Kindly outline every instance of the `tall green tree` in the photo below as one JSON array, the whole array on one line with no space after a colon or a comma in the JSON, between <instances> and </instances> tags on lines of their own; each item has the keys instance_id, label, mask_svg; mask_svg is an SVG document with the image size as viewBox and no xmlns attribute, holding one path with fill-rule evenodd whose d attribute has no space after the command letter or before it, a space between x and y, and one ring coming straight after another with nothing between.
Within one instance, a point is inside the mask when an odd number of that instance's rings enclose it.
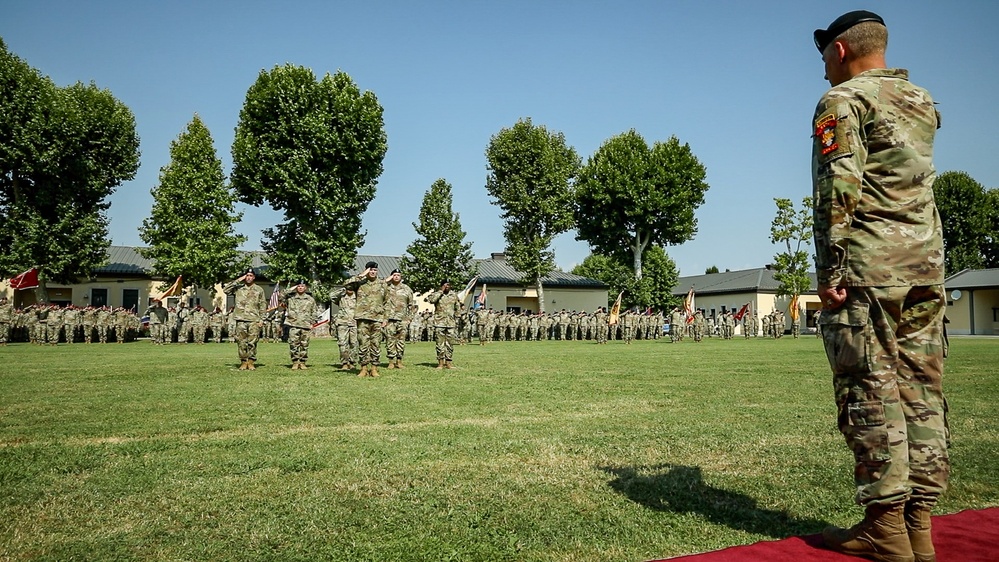
<instances>
[{"instance_id":1,"label":"tall green tree","mask_svg":"<svg viewBox=\"0 0 999 562\"><path fill-rule=\"evenodd\" d=\"M555 269L555 253L550 248L554 238L573 227L572 203L574 199L572 183L581 164L581 159L573 148L567 144L564 135L533 124L530 119L522 119L509 129L505 128L491 138L486 151L489 172L485 188L502 211L507 258L516 270L526 275L524 281L537 287L540 312L546 311L542 278Z\"/></svg>"},{"instance_id":2,"label":"tall green tree","mask_svg":"<svg viewBox=\"0 0 999 562\"><path fill-rule=\"evenodd\" d=\"M997 198L989 193L982 185L964 171L948 171L938 176L933 184L934 198L941 217L945 250L945 270L949 276L966 269L978 269L999 267L996 257L999 240L999 208L996 203Z\"/></svg>"},{"instance_id":3,"label":"tall green tree","mask_svg":"<svg viewBox=\"0 0 999 562\"><path fill-rule=\"evenodd\" d=\"M811 281L808 271L811 255L803 248L810 245L812 236L812 201L809 196L802 200L801 209L795 210L792 200L784 198L775 198L777 212L771 224L771 243L783 245L783 250L774 255L774 278L779 284L775 294L779 296L795 297L811 289Z\"/></svg>"},{"instance_id":4,"label":"tall green tree","mask_svg":"<svg viewBox=\"0 0 999 562\"><path fill-rule=\"evenodd\" d=\"M622 306L626 308L639 307L643 309L650 307L657 310L667 310L680 300L672 295L672 289L677 285L679 274L675 263L660 246L653 246L647 249L645 264L647 274L641 279L637 279L630 264L622 261L620 256L609 256L592 253L582 263L571 269L573 274L599 280L608 285L608 305L623 291Z\"/></svg>"},{"instance_id":5,"label":"tall green tree","mask_svg":"<svg viewBox=\"0 0 999 562\"><path fill-rule=\"evenodd\" d=\"M327 74L318 81L310 69L287 64L262 73L249 89L239 118L232 150L234 165L231 182L242 201L257 206L265 202L284 213L284 222L264 231L263 247L272 278L281 279L303 276L329 284L339 281L353 265L357 250L363 243L362 216L375 194L377 178L381 175L387 144L382 108L373 92L361 92L347 73Z\"/></svg>"},{"instance_id":6,"label":"tall green tree","mask_svg":"<svg viewBox=\"0 0 999 562\"><path fill-rule=\"evenodd\" d=\"M170 145L170 163L161 168L158 185L151 190L154 200L151 216L145 219L139 230L140 238L150 247L139 250L142 255L153 261L155 273L170 280L182 275L186 284L204 287L235 277L235 273L249 265L250 257L238 250L247 238L234 232L234 224L242 219L242 213L235 213L236 196L225 184L225 177L209 131L199 116L195 115L185 130Z\"/></svg>"},{"instance_id":7,"label":"tall green tree","mask_svg":"<svg viewBox=\"0 0 999 562\"><path fill-rule=\"evenodd\" d=\"M442 178L435 181L424 196L419 213L419 221L412 224L418 236L407 248L407 254L402 257L400 269L409 285L417 292L423 293L438 287L442 280L449 279L456 284L462 284L474 275L473 256L471 250L472 244L465 242L466 232L462 229L459 214L452 212L452 186Z\"/></svg>"},{"instance_id":8,"label":"tall green tree","mask_svg":"<svg viewBox=\"0 0 999 562\"><path fill-rule=\"evenodd\" d=\"M139 166L139 141L132 112L109 92L91 83L59 87L8 50L0 39L0 272L19 273L31 267L38 267L40 272L39 299L45 299L45 280L69 283L80 277L88 277L94 268L106 262L108 245L108 199L122 182L133 178Z\"/></svg>"},{"instance_id":9,"label":"tall green tree","mask_svg":"<svg viewBox=\"0 0 999 562\"><path fill-rule=\"evenodd\" d=\"M704 195L709 187L705 180L706 170L693 153L688 144L681 144L675 136L664 142L657 141L650 147L642 136L633 129L609 139L590 157L580 173L577 183L575 216L578 240L586 240L594 251L630 259L636 279L643 277L643 259L646 249L653 245L664 246L680 244L691 239L696 232L695 210L704 202Z\"/></svg>"}]
</instances>

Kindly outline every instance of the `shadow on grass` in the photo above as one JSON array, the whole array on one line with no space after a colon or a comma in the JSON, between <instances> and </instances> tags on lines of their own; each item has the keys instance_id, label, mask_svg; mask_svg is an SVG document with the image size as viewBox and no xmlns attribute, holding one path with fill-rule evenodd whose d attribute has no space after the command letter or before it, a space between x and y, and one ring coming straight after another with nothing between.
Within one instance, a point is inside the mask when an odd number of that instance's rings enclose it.
<instances>
[{"instance_id":1,"label":"shadow on grass","mask_svg":"<svg viewBox=\"0 0 999 562\"><path fill-rule=\"evenodd\" d=\"M684 512L698 513L710 521L735 529L778 539L793 536L820 532L828 523L821 520L795 518L784 512L760 508L756 500L744 494L717 488L705 483L700 467L663 464L654 466L624 467L602 466L597 468L615 477L607 483L611 488L639 504L656 511Z\"/></svg>"}]
</instances>

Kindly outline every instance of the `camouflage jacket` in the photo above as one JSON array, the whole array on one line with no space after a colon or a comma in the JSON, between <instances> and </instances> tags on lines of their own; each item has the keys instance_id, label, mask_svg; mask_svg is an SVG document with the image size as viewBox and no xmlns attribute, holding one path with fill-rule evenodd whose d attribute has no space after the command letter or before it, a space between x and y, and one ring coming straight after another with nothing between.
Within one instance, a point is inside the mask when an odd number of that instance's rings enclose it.
<instances>
[{"instance_id":1,"label":"camouflage jacket","mask_svg":"<svg viewBox=\"0 0 999 562\"><path fill-rule=\"evenodd\" d=\"M347 280L343 286L355 290L356 300L354 315L355 319L384 322L386 318L386 303L388 299L388 283L382 279L378 278L370 280L363 275L357 275Z\"/></svg>"},{"instance_id":2,"label":"camouflage jacket","mask_svg":"<svg viewBox=\"0 0 999 562\"><path fill-rule=\"evenodd\" d=\"M332 300L339 308L334 318L334 324L342 326L349 326L355 324L354 313L356 305L356 295L348 295L346 289L342 288L332 296Z\"/></svg>"},{"instance_id":3,"label":"camouflage jacket","mask_svg":"<svg viewBox=\"0 0 999 562\"><path fill-rule=\"evenodd\" d=\"M461 306L459 299L456 293L452 292L445 293L438 291L434 291L426 296L426 301L435 305L433 321L434 327L450 327L452 328L456 326L456 317L459 313Z\"/></svg>"},{"instance_id":4,"label":"camouflage jacket","mask_svg":"<svg viewBox=\"0 0 999 562\"><path fill-rule=\"evenodd\" d=\"M282 299L286 306L284 321L285 325L297 328L303 328L310 329L316 323L318 315L318 306L313 296L307 292L300 294L297 291L293 290L282 295Z\"/></svg>"},{"instance_id":5,"label":"camouflage jacket","mask_svg":"<svg viewBox=\"0 0 999 562\"><path fill-rule=\"evenodd\" d=\"M412 289L404 283L400 283L396 285L388 282L388 300L386 304L386 315L389 320L405 321L410 320L417 309L416 300Z\"/></svg>"},{"instance_id":6,"label":"camouflage jacket","mask_svg":"<svg viewBox=\"0 0 999 562\"><path fill-rule=\"evenodd\" d=\"M262 288L255 284L246 285L243 281L233 281L222 288L226 294L235 294L235 307L231 315L235 321L256 322L262 322L264 314L267 310L268 302Z\"/></svg>"},{"instance_id":7,"label":"camouflage jacket","mask_svg":"<svg viewBox=\"0 0 999 562\"><path fill-rule=\"evenodd\" d=\"M162 306L151 305L146 309L145 314L149 316L149 324L163 324L167 323L168 315L167 309ZM105 314L103 320L106 325L109 315ZM102 316L99 312L99 318Z\"/></svg>"},{"instance_id":8,"label":"camouflage jacket","mask_svg":"<svg viewBox=\"0 0 999 562\"><path fill-rule=\"evenodd\" d=\"M933 140L941 119L929 94L908 81L908 72L901 69L876 69L864 72L826 92L819 102L814 115L812 169L813 173L815 260L818 282L832 286L912 286L943 283L943 246L941 224L932 193L935 171L932 161Z\"/></svg>"}]
</instances>

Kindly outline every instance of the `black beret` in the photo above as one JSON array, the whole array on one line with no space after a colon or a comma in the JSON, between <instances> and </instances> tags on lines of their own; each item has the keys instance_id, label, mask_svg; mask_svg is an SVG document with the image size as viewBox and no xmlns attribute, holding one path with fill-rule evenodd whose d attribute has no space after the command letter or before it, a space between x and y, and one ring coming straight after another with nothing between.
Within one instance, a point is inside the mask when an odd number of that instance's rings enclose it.
<instances>
[{"instance_id":1,"label":"black beret","mask_svg":"<svg viewBox=\"0 0 999 562\"><path fill-rule=\"evenodd\" d=\"M372 261L368 261L365 265L366 270L367 269L376 269L378 268L378 264L376 262Z\"/></svg>"},{"instance_id":2,"label":"black beret","mask_svg":"<svg viewBox=\"0 0 999 562\"><path fill-rule=\"evenodd\" d=\"M441 281L440 286L442 286L446 284L450 284L450 280L446 279L445 279Z\"/></svg>"},{"instance_id":3,"label":"black beret","mask_svg":"<svg viewBox=\"0 0 999 562\"><path fill-rule=\"evenodd\" d=\"M391 273L392 274L400 273L401 274L400 270L397 268L396 268L392 270Z\"/></svg>"},{"instance_id":4,"label":"black beret","mask_svg":"<svg viewBox=\"0 0 999 562\"><path fill-rule=\"evenodd\" d=\"M254 274L255 276L255 273L252 267L250 269L249 267L245 273L246 274Z\"/></svg>"},{"instance_id":5,"label":"black beret","mask_svg":"<svg viewBox=\"0 0 999 562\"><path fill-rule=\"evenodd\" d=\"M827 30L819 29L815 30L813 35L815 44L820 53L841 34L856 25L863 22L876 22L885 26L884 20L878 15L872 12L864 10L855 10L847 13L839 17L831 23Z\"/></svg>"},{"instance_id":6,"label":"black beret","mask_svg":"<svg viewBox=\"0 0 999 562\"><path fill-rule=\"evenodd\" d=\"M307 280L303 279L300 279L296 281L296 286L299 285L306 285L308 284Z\"/></svg>"}]
</instances>

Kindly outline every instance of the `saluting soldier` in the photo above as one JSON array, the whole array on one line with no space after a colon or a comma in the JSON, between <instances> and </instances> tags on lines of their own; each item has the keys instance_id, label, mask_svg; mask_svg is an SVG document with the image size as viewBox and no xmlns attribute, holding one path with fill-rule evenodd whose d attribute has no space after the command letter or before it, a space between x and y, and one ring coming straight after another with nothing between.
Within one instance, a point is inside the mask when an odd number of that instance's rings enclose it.
<instances>
[{"instance_id":1,"label":"saluting soldier","mask_svg":"<svg viewBox=\"0 0 999 562\"><path fill-rule=\"evenodd\" d=\"M359 377L379 377L377 368L379 360L382 337L382 329L386 321L385 305L388 299L388 283L378 276L378 264L372 260L365 264L365 270L359 274L350 278L344 283L344 287L353 290L356 294L356 302L354 316L357 326L359 345L359 358L361 366Z\"/></svg>"},{"instance_id":2,"label":"saluting soldier","mask_svg":"<svg viewBox=\"0 0 999 562\"><path fill-rule=\"evenodd\" d=\"M393 269L388 279L388 297L385 308L387 319L385 327L387 357L388 357L388 369L404 369L403 360L410 321L417 308L415 296L413 290L401 280L401 273L399 269Z\"/></svg>"},{"instance_id":3,"label":"saluting soldier","mask_svg":"<svg viewBox=\"0 0 999 562\"><path fill-rule=\"evenodd\" d=\"M308 291L307 281L303 279L298 281L294 288L282 294L282 301L286 309L284 317L284 324L289 330L288 341L293 370L306 370L307 359L312 327L316 322L318 315L318 306L315 299Z\"/></svg>"},{"instance_id":4,"label":"saluting soldier","mask_svg":"<svg viewBox=\"0 0 999 562\"><path fill-rule=\"evenodd\" d=\"M256 352L263 320L263 316L267 309L267 301L262 288L255 284L255 273L251 267L244 275L223 287L225 294L235 294L235 305L232 315L235 322L235 333L234 338L237 344L239 357L241 361L239 370L255 370Z\"/></svg>"},{"instance_id":5,"label":"saluting soldier","mask_svg":"<svg viewBox=\"0 0 999 562\"><path fill-rule=\"evenodd\" d=\"M437 369L452 369L453 348L455 339L456 319L461 310L461 304L456 294L451 291L451 286L449 280L444 280L441 284L439 290L431 293L425 297L426 301L434 305L434 316L433 321L436 331L436 351L438 362Z\"/></svg>"}]
</instances>

